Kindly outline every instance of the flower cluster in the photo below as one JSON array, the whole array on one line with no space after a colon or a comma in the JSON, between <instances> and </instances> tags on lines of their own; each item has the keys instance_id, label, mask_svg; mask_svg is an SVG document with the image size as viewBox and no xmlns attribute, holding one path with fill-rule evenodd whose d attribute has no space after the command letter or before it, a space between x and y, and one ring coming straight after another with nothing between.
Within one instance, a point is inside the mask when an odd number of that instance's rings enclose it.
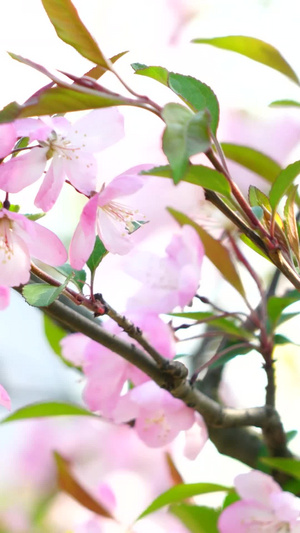
<instances>
[{"instance_id":1,"label":"flower cluster","mask_svg":"<svg viewBox=\"0 0 300 533\"><path fill-rule=\"evenodd\" d=\"M220 533L266 533L278 533L283 532L300 533L300 499L288 492L284 492L278 484L274 481L272 477L259 471L254 470L246 474L241 474L235 478L235 488L241 500L236 502L229 506L221 513L218 524Z\"/></svg>"}]
</instances>

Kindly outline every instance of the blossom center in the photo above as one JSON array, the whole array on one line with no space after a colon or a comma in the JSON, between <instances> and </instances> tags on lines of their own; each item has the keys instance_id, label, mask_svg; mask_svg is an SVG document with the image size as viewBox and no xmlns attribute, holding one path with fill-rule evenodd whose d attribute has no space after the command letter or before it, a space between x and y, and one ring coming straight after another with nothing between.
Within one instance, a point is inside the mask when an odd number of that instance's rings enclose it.
<instances>
[{"instance_id":1,"label":"blossom center","mask_svg":"<svg viewBox=\"0 0 300 533\"><path fill-rule=\"evenodd\" d=\"M137 211L139 210L134 210L129 207L114 201L112 201L100 208L106 213L106 214L115 220L123 223L128 234L131 234L141 227L142 225L147 223L146 217Z\"/></svg>"},{"instance_id":2,"label":"blossom center","mask_svg":"<svg viewBox=\"0 0 300 533\"><path fill-rule=\"evenodd\" d=\"M80 146L74 146L69 139L64 136L53 131L49 137L45 144L49 149L47 153L47 157L48 159L55 154L59 156L68 160L72 160L74 156L79 150L80 152ZM78 158L78 155L75 155L76 158Z\"/></svg>"}]
</instances>

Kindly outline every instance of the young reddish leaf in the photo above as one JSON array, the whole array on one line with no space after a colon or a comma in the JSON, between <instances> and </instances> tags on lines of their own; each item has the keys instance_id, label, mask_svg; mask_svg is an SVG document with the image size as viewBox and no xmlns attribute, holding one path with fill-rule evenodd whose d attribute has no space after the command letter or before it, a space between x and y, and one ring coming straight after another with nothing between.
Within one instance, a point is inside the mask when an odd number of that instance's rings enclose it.
<instances>
[{"instance_id":1,"label":"young reddish leaf","mask_svg":"<svg viewBox=\"0 0 300 533\"><path fill-rule=\"evenodd\" d=\"M236 52L249 58L272 68L280 72L288 77L293 81L299 85L299 79L294 71L275 47L259 39L247 36L232 35L234 36L227 36L212 38L201 38L192 40L193 43L207 44L227 50Z\"/></svg>"},{"instance_id":2,"label":"young reddish leaf","mask_svg":"<svg viewBox=\"0 0 300 533\"><path fill-rule=\"evenodd\" d=\"M63 41L72 46L82 55L94 63L107 67L107 63L98 45L80 19L77 11L70 0L42 0L43 5L49 18L53 25L58 35Z\"/></svg>"},{"instance_id":3,"label":"young reddish leaf","mask_svg":"<svg viewBox=\"0 0 300 533\"><path fill-rule=\"evenodd\" d=\"M108 68L104 66L98 65L97 65L84 74L85 77L89 77L94 79L97 80L104 74L108 71ZM128 51L124 51L124 52L119 53L110 58L111 63L113 63L113 64L119 59L129 52Z\"/></svg>"},{"instance_id":4,"label":"young reddish leaf","mask_svg":"<svg viewBox=\"0 0 300 533\"><path fill-rule=\"evenodd\" d=\"M202 187L206 189L211 190L230 198L231 194L230 186L225 176L212 168L201 165L189 165L182 179L182 180ZM147 171L143 171L141 174L158 176L172 178L170 166L165 166L155 167Z\"/></svg>"},{"instance_id":5,"label":"young reddish leaf","mask_svg":"<svg viewBox=\"0 0 300 533\"><path fill-rule=\"evenodd\" d=\"M60 488L84 507L97 514L103 517L108 518L114 520L114 518L110 512L99 502L92 497L79 483L73 475L70 468L69 462L64 459L61 455L56 452L54 453L57 469L57 476L58 484Z\"/></svg>"},{"instance_id":6,"label":"young reddish leaf","mask_svg":"<svg viewBox=\"0 0 300 533\"><path fill-rule=\"evenodd\" d=\"M217 240L210 235L201 227L186 215L171 208L167 208L170 213L177 221L181 225L188 224L195 228L201 240L205 250L205 254L208 258L215 266L226 280L245 298L245 291L237 271L231 259L229 251Z\"/></svg>"},{"instance_id":7,"label":"young reddish leaf","mask_svg":"<svg viewBox=\"0 0 300 533\"><path fill-rule=\"evenodd\" d=\"M169 472L173 485L183 484L185 482L184 481L174 462L172 457L169 452L165 452L165 456Z\"/></svg>"},{"instance_id":8,"label":"young reddish leaf","mask_svg":"<svg viewBox=\"0 0 300 533\"><path fill-rule=\"evenodd\" d=\"M261 176L269 182L273 183L277 177L281 170L281 168L279 164L271 158L265 154L252 148L245 146L229 143L223 143L221 144L225 157L230 159Z\"/></svg>"},{"instance_id":9,"label":"young reddish leaf","mask_svg":"<svg viewBox=\"0 0 300 533\"><path fill-rule=\"evenodd\" d=\"M270 199L270 203L272 207L273 211L275 211L279 202L286 193L293 181L298 175L300 172L300 161L297 161L287 166L288 167L282 170L273 184L271 188L269 197Z\"/></svg>"},{"instance_id":10,"label":"young reddish leaf","mask_svg":"<svg viewBox=\"0 0 300 533\"><path fill-rule=\"evenodd\" d=\"M287 197L284 209L284 214L285 218L284 223L286 236L292 251L297 259L298 265L300 264L299 238L296 218L294 208L295 201L298 187L296 186L292 186Z\"/></svg>"}]
</instances>

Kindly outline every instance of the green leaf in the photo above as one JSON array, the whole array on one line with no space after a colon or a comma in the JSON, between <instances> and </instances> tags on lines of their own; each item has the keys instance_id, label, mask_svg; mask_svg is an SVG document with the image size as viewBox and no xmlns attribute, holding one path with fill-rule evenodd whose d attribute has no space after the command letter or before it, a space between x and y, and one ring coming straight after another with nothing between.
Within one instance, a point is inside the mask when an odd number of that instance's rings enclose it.
<instances>
[{"instance_id":1,"label":"green leaf","mask_svg":"<svg viewBox=\"0 0 300 533\"><path fill-rule=\"evenodd\" d=\"M104 245L98 236L97 235L95 242L94 248L92 253L86 263L88 267L92 273L96 270L100 263L103 259L108 253L108 252L104 246Z\"/></svg>"},{"instance_id":2,"label":"green leaf","mask_svg":"<svg viewBox=\"0 0 300 533\"><path fill-rule=\"evenodd\" d=\"M177 221L180 225L189 224L196 230L201 240L205 250L205 254L208 258L215 266L226 280L245 298L245 291L237 271L232 260L229 252L219 241L215 239L201 227L186 215L171 208L167 208L171 214Z\"/></svg>"},{"instance_id":3,"label":"green leaf","mask_svg":"<svg viewBox=\"0 0 300 533\"><path fill-rule=\"evenodd\" d=\"M170 72L168 82L170 88L179 96L180 96L185 103L190 106L193 111L202 111L206 109L209 111L211 119L211 129L215 134L217 129L219 120L219 105L216 96L210 87L196 79L190 76L187 76Z\"/></svg>"},{"instance_id":4,"label":"green leaf","mask_svg":"<svg viewBox=\"0 0 300 533\"><path fill-rule=\"evenodd\" d=\"M228 492L225 497L223 502L222 509L222 510L236 502L240 500L240 498L234 489L233 491Z\"/></svg>"},{"instance_id":5,"label":"green leaf","mask_svg":"<svg viewBox=\"0 0 300 533\"><path fill-rule=\"evenodd\" d=\"M260 458L260 462L272 468L283 472L300 481L300 461L294 459L284 458L262 457L264 458Z\"/></svg>"},{"instance_id":6,"label":"green leaf","mask_svg":"<svg viewBox=\"0 0 300 533\"><path fill-rule=\"evenodd\" d=\"M284 214L285 218L284 222L285 232L288 242L295 257L299 266L300 263L299 237L298 233L297 222L294 208L297 192L298 186L291 186L288 192L287 199L284 208Z\"/></svg>"},{"instance_id":7,"label":"green leaf","mask_svg":"<svg viewBox=\"0 0 300 533\"><path fill-rule=\"evenodd\" d=\"M267 312L269 317L273 324L277 322L282 312L285 308L299 300L300 294L296 293L295 295L279 297L275 296L270 297L267 303Z\"/></svg>"},{"instance_id":8,"label":"green leaf","mask_svg":"<svg viewBox=\"0 0 300 533\"><path fill-rule=\"evenodd\" d=\"M194 112L208 110L211 118L211 129L215 134L217 129L219 120L219 104L216 96L210 87L193 77L171 72L162 67L152 66L147 66L143 64L135 63L131 65L137 74L152 78L166 86L167 86L187 104Z\"/></svg>"},{"instance_id":9,"label":"green leaf","mask_svg":"<svg viewBox=\"0 0 300 533\"><path fill-rule=\"evenodd\" d=\"M256 187L251 185L250 184L248 196L249 196L249 202L251 206L252 207L253 207L257 206L266 208L270 213L272 209L268 198L265 194Z\"/></svg>"},{"instance_id":10,"label":"green leaf","mask_svg":"<svg viewBox=\"0 0 300 533\"><path fill-rule=\"evenodd\" d=\"M171 103L165 106L162 113L163 118L166 122L166 126L163 137L163 150L169 161L172 172L173 181L176 185L183 177L187 168L190 156L206 151L210 145L209 124L209 117L206 111L193 114L186 108L179 104Z\"/></svg>"},{"instance_id":11,"label":"green leaf","mask_svg":"<svg viewBox=\"0 0 300 533\"><path fill-rule=\"evenodd\" d=\"M35 221L36 221L42 218L47 214L43 212L40 213L32 214L25 214L24 216L30 220Z\"/></svg>"},{"instance_id":12,"label":"green leaf","mask_svg":"<svg viewBox=\"0 0 300 533\"><path fill-rule=\"evenodd\" d=\"M97 416L80 406L59 402L46 402L44 403L37 403L26 406L19 409L2 420L1 424L14 421L26 419L36 418L40 418L58 416L92 416L94 417Z\"/></svg>"},{"instance_id":13,"label":"green leaf","mask_svg":"<svg viewBox=\"0 0 300 533\"><path fill-rule=\"evenodd\" d=\"M22 137L15 143L14 150L19 150L28 146L29 141L29 137ZM16 157L18 154L18 152L16 152L12 154L12 157Z\"/></svg>"},{"instance_id":14,"label":"green leaf","mask_svg":"<svg viewBox=\"0 0 300 533\"><path fill-rule=\"evenodd\" d=\"M221 491L228 491L232 489L224 486L211 483L195 483L193 484L180 484L170 488L165 492L160 495L141 513L137 519L138 520L158 510L167 505L176 503L181 502L191 497L202 494Z\"/></svg>"},{"instance_id":15,"label":"green leaf","mask_svg":"<svg viewBox=\"0 0 300 533\"><path fill-rule=\"evenodd\" d=\"M82 55L94 63L106 67L107 65L106 61L98 45L80 19L77 11L70 0L42 0L43 5L49 18L53 25L59 37L66 43L72 46Z\"/></svg>"},{"instance_id":16,"label":"green leaf","mask_svg":"<svg viewBox=\"0 0 300 533\"><path fill-rule=\"evenodd\" d=\"M293 341L285 336L280 334L276 334L274 337L274 344L277 345L295 344L297 343L293 343Z\"/></svg>"},{"instance_id":17,"label":"green leaf","mask_svg":"<svg viewBox=\"0 0 300 533\"><path fill-rule=\"evenodd\" d=\"M130 64L135 71L136 75L137 74L155 79L156 80L163 84L163 85L168 86L168 77L169 73L168 70L162 67L156 66L148 66L143 64L137 63Z\"/></svg>"},{"instance_id":18,"label":"green leaf","mask_svg":"<svg viewBox=\"0 0 300 533\"><path fill-rule=\"evenodd\" d=\"M67 331L61 327L45 314L44 315L44 329L46 337L51 347L55 353L61 357L61 352L60 341L67 335Z\"/></svg>"},{"instance_id":19,"label":"green leaf","mask_svg":"<svg viewBox=\"0 0 300 533\"><path fill-rule=\"evenodd\" d=\"M222 143L221 145L226 158L230 159L261 176L269 182L273 183L277 177L281 170L280 165L270 157L259 151L246 146L229 143Z\"/></svg>"},{"instance_id":20,"label":"green leaf","mask_svg":"<svg viewBox=\"0 0 300 533\"><path fill-rule=\"evenodd\" d=\"M242 241L243 242L253 250L260 255L265 259L270 262L270 260L262 251L262 250L251 241L250 238L243 234L242 235L241 233L240 238Z\"/></svg>"},{"instance_id":21,"label":"green leaf","mask_svg":"<svg viewBox=\"0 0 300 533\"><path fill-rule=\"evenodd\" d=\"M218 367L226 365L227 363L233 359L238 356L242 356L247 354L254 349L253 348L252 346L238 347L234 347L238 344L240 344L240 340L235 341L227 340L226 344L222 347L225 348L230 348L230 350L225 354L220 357L214 361L209 365L210 369L218 368Z\"/></svg>"},{"instance_id":22,"label":"green leaf","mask_svg":"<svg viewBox=\"0 0 300 533\"><path fill-rule=\"evenodd\" d=\"M70 280L70 282L74 283L79 290L82 291L85 284L86 278L86 274L85 270L81 270L79 271L72 268L70 264L67 263L59 267L56 267L56 270L62 274Z\"/></svg>"},{"instance_id":23,"label":"green leaf","mask_svg":"<svg viewBox=\"0 0 300 533\"><path fill-rule=\"evenodd\" d=\"M218 533L218 529L217 524L220 513L218 510L208 507L184 504L179 505L171 505L170 512L178 518L191 533Z\"/></svg>"},{"instance_id":24,"label":"green leaf","mask_svg":"<svg viewBox=\"0 0 300 533\"><path fill-rule=\"evenodd\" d=\"M284 170L282 170L273 184L271 188L269 197L272 208L275 212L277 206L281 199L286 193L293 181L298 175L300 172L300 161L297 161L287 166Z\"/></svg>"},{"instance_id":25,"label":"green leaf","mask_svg":"<svg viewBox=\"0 0 300 533\"><path fill-rule=\"evenodd\" d=\"M205 312L184 312L182 313L169 313L170 316L178 317L186 319L193 320L197 321L197 323L207 323L220 330L226 333L235 337L250 339L253 339L253 334L235 323L232 319L228 318L215 316L213 313ZM211 319L208 321L207 319Z\"/></svg>"},{"instance_id":26,"label":"green leaf","mask_svg":"<svg viewBox=\"0 0 300 533\"><path fill-rule=\"evenodd\" d=\"M234 36L225 36L213 38L205 38L193 39L192 42L195 43L208 44L223 49L236 52L249 58L265 65L280 72L299 85L299 79L294 71L278 51L278 50L271 45L259 39L247 36L232 35Z\"/></svg>"},{"instance_id":27,"label":"green leaf","mask_svg":"<svg viewBox=\"0 0 300 533\"><path fill-rule=\"evenodd\" d=\"M281 100L276 100L269 104L270 107L300 107L300 102L299 102L292 100L287 99L283 99Z\"/></svg>"},{"instance_id":28,"label":"green leaf","mask_svg":"<svg viewBox=\"0 0 300 533\"><path fill-rule=\"evenodd\" d=\"M202 165L189 165L181 181L183 181L197 185L216 192L229 198L231 195L230 185L224 175L209 167ZM147 171L142 171L141 174L159 176L168 178L172 178L171 169L169 165L156 167Z\"/></svg>"},{"instance_id":29,"label":"green leaf","mask_svg":"<svg viewBox=\"0 0 300 533\"><path fill-rule=\"evenodd\" d=\"M55 287L49 284L41 283L35 283L29 284L23 287L22 292L23 295L28 304L34 306L39 307L43 307L48 306L56 300L65 288L70 280L71 276L69 276L65 281L65 282L58 287Z\"/></svg>"},{"instance_id":30,"label":"green leaf","mask_svg":"<svg viewBox=\"0 0 300 533\"><path fill-rule=\"evenodd\" d=\"M69 462L56 452L54 454L56 463L58 484L60 488L84 507L97 514L103 517L113 519L114 521L114 518L108 509L100 503L98 499L94 499L79 483L73 475L71 471Z\"/></svg>"},{"instance_id":31,"label":"green leaf","mask_svg":"<svg viewBox=\"0 0 300 533\"><path fill-rule=\"evenodd\" d=\"M292 313L285 313L281 314L281 315L277 323L279 325L280 325L289 320L299 315L299 312L296 312Z\"/></svg>"}]
</instances>

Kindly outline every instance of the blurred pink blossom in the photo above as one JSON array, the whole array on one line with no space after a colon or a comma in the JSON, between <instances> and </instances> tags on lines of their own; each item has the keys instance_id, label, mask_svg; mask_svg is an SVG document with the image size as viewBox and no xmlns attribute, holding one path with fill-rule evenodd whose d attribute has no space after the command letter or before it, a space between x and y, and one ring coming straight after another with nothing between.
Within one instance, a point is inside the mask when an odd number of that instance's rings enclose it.
<instances>
[{"instance_id":1,"label":"blurred pink blossom","mask_svg":"<svg viewBox=\"0 0 300 533\"><path fill-rule=\"evenodd\" d=\"M44 117L40 119L23 119L16 121L17 132L19 136L29 136L30 142L39 141L39 146L31 147L30 151L12 159L0 165L0 188L11 193L18 192L38 179L42 174L48 159L53 158L35 200L35 205L44 211L48 211L55 204L66 178L78 190L84 194L88 195L96 189L97 169L97 163L93 154L104 149L120 140L124 136L123 118L116 108L95 110L72 124L64 117Z\"/></svg>"},{"instance_id":2,"label":"blurred pink blossom","mask_svg":"<svg viewBox=\"0 0 300 533\"><path fill-rule=\"evenodd\" d=\"M0 310L2 310L9 306L10 299L10 292L8 287L4 286L0 286Z\"/></svg>"},{"instance_id":3,"label":"blurred pink blossom","mask_svg":"<svg viewBox=\"0 0 300 533\"><path fill-rule=\"evenodd\" d=\"M109 184L91 198L85 206L82 212L79 223L74 233L70 247L70 262L73 268L80 270L84 265L93 250L96 232L108 251L122 255L127 253L130 249L132 245L129 235L146 222L144 215L141 215L138 211L119 203L118 197L130 195L141 189L146 179L138 174L142 170L149 167L146 165L131 168L117 177Z\"/></svg>"},{"instance_id":4,"label":"blurred pink blossom","mask_svg":"<svg viewBox=\"0 0 300 533\"><path fill-rule=\"evenodd\" d=\"M21 284L25 284L29 281L30 273L30 255L50 265L55 266L61 265L67 260L67 253L63 245L57 236L49 230L35 222L22 215L3 208L0 211L0 285L8 287L18 286Z\"/></svg>"},{"instance_id":5,"label":"blurred pink blossom","mask_svg":"<svg viewBox=\"0 0 300 533\"><path fill-rule=\"evenodd\" d=\"M11 408L11 401L9 396L7 392L1 384L0 386L0 405L1 405L7 409L10 410Z\"/></svg>"},{"instance_id":6,"label":"blurred pink blossom","mask_svg":"<svg viewBox=\"0 0 300 533\"><path fill-rule=\"evenodd\" d=\"M220 533L251 533L272 533L288 531L292 533L300 533L300 499L288 492L284 492L279 485L274 481L272 477L259 471L254 470L246 474L238 475L235 479L235 487L238 494L241 498L241 501L236 502L229 506L221 513L218 524Z\"/></svg>"},{"instance_id":7,"label":"blurred pink blossom","mask_svg":"<svg viewBox=\"0 0 300 533\"><path fill-rule=\"evenodd\" d=\"M169 313L177 306L183 307L191 302L198 288L204 252L203 246L197 232L190 226L184 225L179 233L175 234L166 249L166 257L158 257L150 252L140 251L131 255L125 266L125 271L141 282L142 286L136 294L128 300L128 310L138 312L146 309L148 313Z\"/></svg>"},{"instance_id":8,"label":"blurred pink blossom","mask_svg":"<svg viewBox=\"0 0 300 533\"><path fill-rule=\"evenodd\" d=\"M167 391L162 389L152 381L149 381L140 385L129 391L126 395L122 396L113 414L113 418L117 423L135 420L134 427L142 441L150 447L159 447L170 443L178 435L180 431L190 429L195 421L195 414L193 410L185 405L181 400L175 398Z\"/></svg>"},{"instance_id":9,"label":"blurred pink blossom","mask_svg":"<svg viewBox=\"0 0 300 533\"><path fill-rule=\"evenodd\" d=\"M92 411L100 411L102 415L110 418L119 401L124 384L129 380L136 385L143 383L149 379L143 372L115 353L96 342L76 332L66 337L61 341L62 351L64 358L82 367L87 380L83 395L85 401ZM169 327L158 316L147 316L134 317L134 324L142 329L144 335L162 355L169 359L175 356L175 344ZM128 336L114 323L109 323L105 328L112 333L128 340ZM130 342L135 342L130 338Z\"/></svg>"},{"instance_id":10,"label":"blurred pink blossom","mask_svg":"<svg viewBox=\"0 0 300 533\"><path fill-rule=\"evenodd\" d=\"M6 124L1 124L0 127L0 158L3 158L10 154L10 153L14 146L16 141L17 141L17 133L15 127L12 123L8 123Z\"/></svg>"}]
</instances>

